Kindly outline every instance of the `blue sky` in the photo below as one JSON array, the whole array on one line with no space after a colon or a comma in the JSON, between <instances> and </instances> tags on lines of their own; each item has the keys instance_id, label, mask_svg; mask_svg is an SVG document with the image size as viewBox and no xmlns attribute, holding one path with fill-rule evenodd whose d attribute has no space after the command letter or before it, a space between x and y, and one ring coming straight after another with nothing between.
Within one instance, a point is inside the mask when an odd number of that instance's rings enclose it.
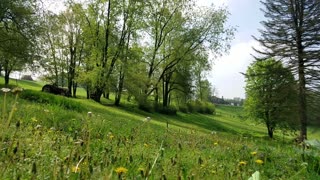
<instances>
[{"instance_id":1,"label":"blue sky","mask_svg":"<svg viewBox=\"0 0 320 180\"><path fill-rule=\"evenodd\" d=\"M240 72L245 72L248 65L254 60L250 54L254 53L251 47L259 47L259 45L252 37L252 35L259 36L258 29L262 27L260 23L264 18L263 14L260 9L262 6L258 0L198 0L200 4L205 5L209 5L213 3L218 6L226 6L230 13L228 23L231 26L236 27L235 39L231 42L231 48L228 54L214 60L214 64L211 71L208 76L210 82L214 85L218 92L218 97L224 96L224 98L229 98L238 97L245 98L245 81L243 75L240 74Z\"/></svg>"}]
</instances>

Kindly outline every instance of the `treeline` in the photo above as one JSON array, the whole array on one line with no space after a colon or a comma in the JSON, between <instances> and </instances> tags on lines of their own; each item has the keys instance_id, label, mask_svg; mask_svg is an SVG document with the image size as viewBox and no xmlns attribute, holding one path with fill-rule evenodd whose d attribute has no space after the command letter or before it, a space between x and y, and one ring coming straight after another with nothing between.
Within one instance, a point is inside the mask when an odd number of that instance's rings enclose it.
<instances>
[{"instance_id":1,"label":"treeline","mask_svg":"<svg viewBox=\"0 0 320 180\"><path fill-rule=\"evenodd\" d=\"M136 100L141 108L146 108L152 106L168 107L174 103L178 106L197 101L208 102L213 87L205 77L206 72L210 69L212 63L210 57L219 56L229 48L229 43L233 36L234 29L225 25L228 13L225 8L199 7L195 1L177 0L149 0L145 1L137 0L126 0L120 1L112 0L66 1L64 10L57 13L47 10L40 1L32 0L3 0L0 7L0 39L1 43L0 56L0 71L5 70L6 84L8 84L10 72L28 67L36 68L40 71L45 72L45 80L60 86L67 86L73 97L77 97L77 88L80 86L85 88L87 92L87 97L99 102L103 94L107 95L111 92L115 93L115 105L119 105L124 91ZM17 18L21 16L21 20Z\"/></svg>"}]
</instances>

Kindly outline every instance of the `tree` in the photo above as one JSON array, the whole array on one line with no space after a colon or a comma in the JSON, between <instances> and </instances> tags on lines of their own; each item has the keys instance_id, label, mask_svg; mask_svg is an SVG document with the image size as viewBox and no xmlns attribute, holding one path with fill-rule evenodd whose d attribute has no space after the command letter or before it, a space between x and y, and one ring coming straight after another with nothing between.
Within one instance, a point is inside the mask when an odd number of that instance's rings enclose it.
<instances>
[{"instance_id":1,"label":"tree","mask_svg":"<svg viewBox=\"0 0 320 180\"><path fill-rule=\"evenodd\" d=\"M265 124L267 128L269 137L273 139L273 133L276 128L283 127L286 125L294 126L294 120L298 117L296 112L297 105L296 101L297 95L296 88L296 84L293 76L289 69L283 67L281 62L273 59L269 59L264 61L257 61L252 64L248 69L245 75L246 79L246 93L247 99L245 103L245 109L249 116L254 118L258 120L262 120Z\"/></svg>"},{"instance_id":2,"label":"tree","mask_svg":"<svg viewBox=\"0 0 320 180\"><path fill-rule=\"evenodd\" d=\"M144 29L146 37L149 41L145 47L145 55L144 60L149 73L146 74L147 80L145 86L141 86L141 91L144 93L139 103L145 104L149 96L153 95L156 103L161 101L158 97L160 97L158 92L162 91L162 107L170 106L170 94L177 90L175 78L181 64L194 64L203 58L191 58L196 56L200 53L206 54L210 52L217 55L227 49L230 38L232 38L233 29L225 27L224 23L227 17L227 13L225 9L216 9L212 7L199 9L195 6L194 1L180 1L182 0L166 1L151 1L147 3L146 12L144 22L147 28ZM209 62L208 57L204 61Z\"/></svg>"},{"instance_id":3,"label":"tree","mask_svg":"<svg viewBox=\"0 0 320 180\"><path fill-rule=\"evenodd\" d=\"M35 3L31 0L26 1L22 0L2 0L0 3L0 62L1 66L5 72L5 85L8 85L9 81L9 77L10 73L14 70L19 70L27 63L32 63L34 56L34 48L36 37L38 24L36 23L37 21L35 10Z\"/></svg>"},{"instance_id":4,"label":"tree","mask_svg":"<svg viewBox=\"0 0 320 180\"><path fill-rule=\"evenodd\" d=\"M287 63L290 67L292 72L297 75L299 88L299 114L301 127L300 130L300 140L302 141L307 138L307 91L315 91L315 86L319 85L320 66L320 62L319 58L320 54L320 4L319 0L290 0L286 1L280 0L266 0L262 2L265 8L263 11L267 19L261 23L263 24L265 30L260 30L261 36L260 38L254 38L261 43L263 50L255 50L263 56L262 58L276 57Z\"/></svg>"}]
</instances>

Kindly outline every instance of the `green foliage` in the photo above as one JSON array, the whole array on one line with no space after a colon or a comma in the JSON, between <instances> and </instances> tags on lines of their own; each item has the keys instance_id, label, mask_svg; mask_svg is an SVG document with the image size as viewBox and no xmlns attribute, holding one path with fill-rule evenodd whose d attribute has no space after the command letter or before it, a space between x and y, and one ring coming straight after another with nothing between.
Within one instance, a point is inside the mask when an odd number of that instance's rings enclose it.
<instances>
[{"instance_id":1,"label":"green foliage","mask_svg":"<svg viewBox=\"0 0 320 180\"><path fill-rule=\"evenodd\" d=\"M267 127L268 131L268 135L272 138L273 132L276 128L285 128L294 129L297 125L297 93L295 81L293 76L289 69L283 67L281 62L277 61L273 59L267 60L254 62L248 69L245 75L246 79L246 92L247 98L245 104L245 109L248 115L248 116L260 121L264 122Z\"/></svg>"},{"instance_id":2,"label":"green foliage","mask_svg":"<svg viewBox=\"0 0 320 180\"><path fill-rule=\"evenodd\" d=\"M186 104L188 105L184 106L188 109L184 109L188 111L186 112L192 113L209 114L214 114L215 112L215 108L214 104L213 104L209 102L196 101L192 101Z\"/></svg>"},{"instance_id":3,"label":"green foliage","mask_svg":"<svg viewBox=\"0 0 320 180\"><path fill-rule=\"evenodd\" d=\"M24 99L34 102L46 105L57 105L63 108L70 110L78 111L80 112L85 110L85 107L84 107L80 104L76 102L71 99L61 96L51 94L42 92L39 92L31 90L26 90L22 92L20 96L23 100Z\"/></svg>"},{"instance_id":4,"label":"green foliage","mask_svg":"<svg viewBox=\"0 0 320 180\"><path fill-rule=\"evenodd\" d=\"M177 113L177 108L175 106L171 106L167 107L159 106L158 109L156 109L157 112L168 115L176 115Z\"/></svg>"}]
</instances>

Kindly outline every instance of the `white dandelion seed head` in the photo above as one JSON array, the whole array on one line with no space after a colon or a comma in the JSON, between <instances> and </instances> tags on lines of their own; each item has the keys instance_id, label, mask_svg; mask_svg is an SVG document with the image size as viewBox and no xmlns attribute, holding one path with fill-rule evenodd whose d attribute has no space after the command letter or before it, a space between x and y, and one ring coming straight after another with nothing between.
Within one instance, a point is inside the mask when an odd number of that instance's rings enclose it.
<instances>
[{"instance_id":1,"label":"white dandelion seed head","mask_svg":"<svg viewBox=\"0 0 320 180\"><path fill-rule=\"evenodd\" d=\"M8 88L1 88L1 91L5 93L10 92L12 90Z\"/></svg>"}]
</instances>

